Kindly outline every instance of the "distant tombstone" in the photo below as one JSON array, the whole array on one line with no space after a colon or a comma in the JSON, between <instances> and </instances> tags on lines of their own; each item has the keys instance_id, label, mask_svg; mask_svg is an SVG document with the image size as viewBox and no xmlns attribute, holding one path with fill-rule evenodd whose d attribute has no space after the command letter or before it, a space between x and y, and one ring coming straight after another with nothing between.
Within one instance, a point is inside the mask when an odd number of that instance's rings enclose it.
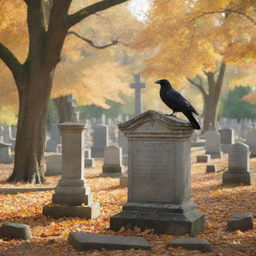
<instances>
[{"instance_id":1,"label":"distant tombstone","mask_svg":"<svg viewBox=\"0 0 256 256\"><path fill-rule=\"evenodd\" d=\"M111 145L113 146L106 147L104 151L104 158L103 173L117 173L121 174L123 170L122 159L122 149L118 147Z\"/></svg>"},{"instance_id":2,"label":"distant tombstone","mask_svg":"<svg viewBox=\"0 0 256 256\"><path fill-rule=\"evenodd\" d=\"M4 126L3 129L3 142L9 144L11 144L11 150L14 150L15 146L15 140L16 142L15 138L12 137L12 135L11 126Z\"/></svg>"},{"instance_id":3,"label":"distant tombstone","mask_svg":"<svg viewBox=\"0 0 256 256\"><path fill-rule=\"evenodd\" d=\"M212 159L221 158L221 149L220 138L220 134L217 132L213 130L208 130L210 131L206 131L204 135L205 137L205 154L210 154Z\"/></svg>"},{"instance_id":4,"label":"distant tombstone","mask_svg":"<svg viewBox=\"0 0 256 256\"><path fill-rule=\"evenodd\" d=\"M109 138L108 137L108 126L106 125L97 125L94 127L93 136L93 140L92 153L92 157L99 158L103 157L104 155L104 150L108 145Z\"/></svg>"},{"instance_id":5,"label":"distant tombstone","mask_svg":"<svg viewBox=\"0 0 256 256\"><path fill-rule=\"evenodd\" d=\"M84 164L85 168L91 168L95 167L95 159L91 157L91 149L89 148L85 150L84 153L85 157L84 160Z\"/></svg>"},{"instance_id":6,"label":"distant tombstone","mask_svg":"<svg viewBox=\"0 0 256 256\"><path fill-rule=\"evenodd\" d=\"M119 145L122 149L122 154L124 155L128 155L128 139L124 134L122 131L118 130L118 143Z\"/></svg>"},{"instance_id":7,"label":"distant tombstone","mask_svg":"<svg viewBox=\"0 0 256 256\"><path fill-rule=\"evenodd\" d=\"M45 157L46 161L46 171L45 175L47 176L51 176L58 175L62 174L62 154L50 154L52 155L48 155Z\"/></svg>"},{"instance_id":8,"label":"distant tombstone","mask_svg":"<svg viewBox=\"0 0 256 256\"><path fill-rule=\"evenodd\" d=\"M256 157L256 128L254 127L247 133L246 138L246 143L249 147L250 153L250 157Z\"/></svg>"},{"instance_id":9,"label":"distant tombstone","mask_svg":"<svg viewBox=\"0 0 256 256\"><path fill-rule=\"evenodd\" d=\"M134 75L135 83L132 83L130 86L130 87L135 89L135 115L137 115L141 113L142 111L142 107L141 90L142 88L146 88L146 84L145 83L141 83L140 79L141 79L140 75L139 74L135 74L137 75Z\"/></svg>"},{"instance_id":10,"label":"distant tombstone","mask_svg":"<svg viewBox=\"0 0 256 256\"><path fill-rule=\"evenodd\" d=\"M228 153L229 151L230 145L233 144L234 144L234 131L233 129L225 128L227 129L222 129L218 131L220 135L221 147L222 152L224 153Z\"/></svg>"},{"instance_id":11,"label":"distant tombstone","mask_svg":"<svg viewBox=\"0 0 256 256\"><path fill-rule=\"evenodd\" d=\"M47 152L57 152L57 145L61 143L60 140L60 136L58 127L57 123L53 123L50 130L50 138L47 142L46 149Z\"/></svg>"},{"instance_id":12,"label":"distant tombstone","mask_svg":"<svg viewBox=\"0 0 256 256\"><path fill-rule=\"evenodd\" d=\"M12 163L13 161L13 160L10 154L11 152L11 144L4 143L0 143L0 163Z\"/></svg>"},{"instance_id":13,"label":"distant tombstone","mask_svg":"<svg viewBox=\"0 0 256 256\"><path fill-rule=\"evenodd\" d=\"M224 185L229 184L239 184L252 185L253 181L252 179L252 175L250 172L249 151L249 147L246 145L242 143L238 143L231 145L229 154L228 165L228 169L227 171L223 173L223 183Z\"/></svg>"},{"instance_id":14,"label":"distant tombstone","mask_svg":"<svg viewBox=\"0 0 256 256\"><path fill-rule=\"evenodd\" d=\"M122 227L127 229L131 229L137 226L143 230L148 229L154 229L157 234L165 233L169 234L182 235L187 233L194 235L203 230L204 224L204 216L195 209L195 205L191 199L191 158L190 139L193 130L190 124L186 121L151 110L137 116L125 123L119 124L119 129L125 133L129 140L128 181L128 202L123 206L122 211L110 219L110 228L113 230L118 230Z\"/></svg>"},{"instance_id":15,"label":"distant tombstone","mask_svg":"<svg viewBox=\"0 0 256 256\"><path fill-rule=\"evenodd\" d=\"M55 218L69 217L92 218L98 217L100 210L99 203L93 201L89 186L84 177L84 133L85 125L71 122L59 124L62 135L63 154L62 155L62 177L59 181L52 198L52 204L43 207L43 214Z\"/></svg>"}]
</instances>

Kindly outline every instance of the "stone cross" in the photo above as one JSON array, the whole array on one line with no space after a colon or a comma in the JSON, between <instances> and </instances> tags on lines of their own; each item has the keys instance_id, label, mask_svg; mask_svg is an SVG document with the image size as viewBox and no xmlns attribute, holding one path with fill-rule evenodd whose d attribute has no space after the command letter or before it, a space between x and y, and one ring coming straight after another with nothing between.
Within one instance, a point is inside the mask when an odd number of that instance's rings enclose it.
<instances>
[{"instance_id":1,"label":"stone cross","mask_svg":"<svg viewBox=\"0 0 256 256\"><path fill-rule=\"evenodd\" d=\"M146 84L145 83L141 83L140 79L140 75L138 74L137 74L134 76L135 82L136 83L132 83L130 86L130 87L135 89L135 115L137 115L141 113L142 111L142 105L141 94L141 90L142 88L146 88Z\"/></svg>"}]
</instances>

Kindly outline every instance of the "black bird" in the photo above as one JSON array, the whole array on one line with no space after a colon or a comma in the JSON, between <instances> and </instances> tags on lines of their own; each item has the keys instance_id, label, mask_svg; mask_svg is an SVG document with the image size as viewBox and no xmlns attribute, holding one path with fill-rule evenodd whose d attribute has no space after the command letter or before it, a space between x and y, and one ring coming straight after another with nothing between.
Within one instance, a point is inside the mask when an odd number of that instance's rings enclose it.
<instances>
[{"instance_id":1,"label":"black bird","mask_svg":"<svg viewBox=\"0 0 256 256\"><path fill-rule=\"evenodd\" d=\"M175 112L182 112L189 120L191 124L194 129L200 129L200 126L194 117L193 114L194 112L197 116L199 114L198 113L193 107L179 92L172 88L172 87L169 81L165 79L162 79L155 82L156 83L161 85L160 94L160 96L162 100L169 108L173 110L173 113L169 115L175 116L174 115Z\"/></svg>"}]
</instances>

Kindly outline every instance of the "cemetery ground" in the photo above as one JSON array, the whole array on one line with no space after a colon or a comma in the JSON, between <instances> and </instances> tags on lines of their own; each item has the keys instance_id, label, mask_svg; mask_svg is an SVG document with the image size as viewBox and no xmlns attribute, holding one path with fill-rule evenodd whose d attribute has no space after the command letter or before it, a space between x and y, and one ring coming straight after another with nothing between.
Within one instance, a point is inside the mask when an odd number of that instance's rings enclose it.
<instances>
[{"instance_id":1,"label":"cemetery ground","mask_svg":"<svg viewBox=\"0 0 256 256\"><path fill-rule=\"evenodd\" d=\"M76 218L62 218L57 220L50 217L46 217L42 215L42 207L51 202L51 198L53 191L46 191L22 193L11 195L0 194L0 224L7 222L21 223L30 225L33 237L30 241L12 240L7 241L0 239L0 256L18 255L35 256L53 255L57 256L94 255L195 255L202 255L202 252L196 251L190 251L179 248L175 249L166 247L167 243L178 236L166 235L157 235L151 230L142 231L138 228L132 231L130 230L126 231L122 228L117 232L109 230L109 218L119 212L120 212L122 205L126 202L127 188L119 186L119 179L99 176L102 171L102 161L98 160L96 168L90 169L86 169L86 175L95 201L99 201L101 205L101 214L98 218L91 220ZM206 220L206 226L204 231L196 236L207 240L213 245L213 252L203 254L208 255L224 256L227 255L255 255L256 243L256 228L243 232L239 230L231 232L227 231L227 220L236 213L245 212L252 212L255 216L256 212L255 201L256 203L256 185L250 186L221 186L221 180L223 171L227 168L227 156L221 159L212 160L212 163L217 165L219 173L205 173L206 164L202 163L195 163L195 154L199 154L203 152L202 148L192 148L192 195L198 210L205 214ZM149 241L152 247L151 251L135 250L95 251L79 252L73 249L71 245L66 241L70 231L142 237ZM13 169L11 164L0 164L0 189L6 187L55 187L60 176L47 177L47 183L43 185L25 185L20 183L11 185L4 182ZM251 160L251 169L255 177L256 161L256 157Z\"/></svg>"}]
</instances>

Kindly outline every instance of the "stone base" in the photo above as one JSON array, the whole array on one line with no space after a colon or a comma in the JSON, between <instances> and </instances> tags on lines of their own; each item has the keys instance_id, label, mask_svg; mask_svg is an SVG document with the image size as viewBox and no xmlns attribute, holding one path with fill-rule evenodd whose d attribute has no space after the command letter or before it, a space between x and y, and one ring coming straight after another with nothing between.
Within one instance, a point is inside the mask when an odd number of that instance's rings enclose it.
<instances>
[{"instance_id":1,"label":"stone base","mask_svg":"<svg viewBox=\"0 0 256 256\"><path fill-rule=\"evenodd\" d=\"M87 167L93 167L91 168L95 167L95 159L90 158L86 158L84 162L84 167L87 168L85 167L89 168Z\"/></svg>"},{"instance_id":2,"label":"stone base","mask_svg":"<svg viewBox=\"0 0 256 256\"><path fill-rule=\"evenodd\" d=\"M126 186L127 188L128 184L128 176L126 175L122 176L120 178L120 186Z\"/></svg>"},{"instance_id":3,"label":"stone base","mask_svg":"<svg viewBox=\"0 0 256 256\"><path fill-rule=\"evenodd\" d=\"M84 206L76 206L56 205L47 205L43 207L43 215L48 216L50 216L56 219L64 217L75 217L91 219L98 217L100 214L100 204L97 202L92 203L92 204Z\"/></svg>"},{"instance_id":4,"label":"stone base","mask_svg":"<svg viewBox=\"0 0 256 256\"><path fill-rule=\"evenodd\" d=\"M76 194L58 193L54 193L52 197L52 202L55 204L66 204L72 206L78 206L82 204L82 203L86 204L90 204L92 201L92 195L90 194L80 193L79 195L78 193Z\"/></svg>"},{"instance_id":5,"label":"stone base","mask_svg":"<svg viewBox=\"0 0 256 256\"><path fill-rule=\"evenodd\" d=\"M123 166L117 165L108 165L104 164L103 167L103 172L106 173L122 173L123 169Z\"/></svg>"},{"instance_id":6,"label":"stone base","mask_svg":"<svg viewBox=\"0 0 256 256\"><path fill-rule=\"evenodd\" d=\"M149 229L154 229L157 234L167 234L180 235L189 234L193 236L200 232L204 230L204 215L195 209L194 203L190 201L183 205L163 204L141 203L127 203L123 206L123 210L118 214L111 217L110 222L110 229L117 231L122 227L124 227L127 229L132 229L136 226L141 228L142 230Z\"/></svg>"},{"instance_id":7,"label":"stone base","mask_svg":"<svg viewBox=\"0 0 256 256\"><path fill-rule=\"evenodd\" d=\"M241 172L235 172L227 171L223 173L222 180L223 185L232 184L237 184L252 185L253 183L252 175L251 173L247 171Z\"/></svg>"}]
</instances>

